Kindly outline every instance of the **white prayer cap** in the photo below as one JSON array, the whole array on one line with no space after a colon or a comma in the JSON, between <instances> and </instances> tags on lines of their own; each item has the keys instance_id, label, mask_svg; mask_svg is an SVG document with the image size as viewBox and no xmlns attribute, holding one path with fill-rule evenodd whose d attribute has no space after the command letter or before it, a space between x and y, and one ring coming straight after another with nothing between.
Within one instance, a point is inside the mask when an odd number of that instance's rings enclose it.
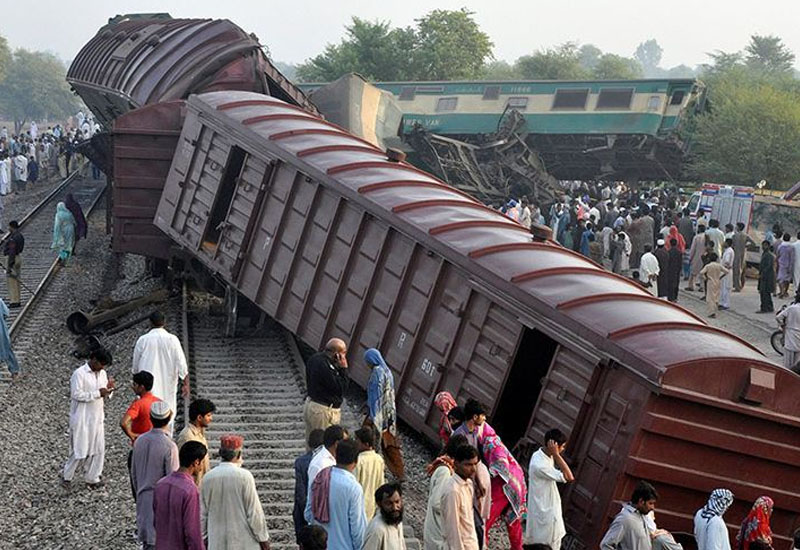
<instances>
[{"instance_id":1,"label":"white prayer cap","mask_svg":"<svg viewBox=\"0 0 800 550\"><path fill-rule=\"evenodd\" d=\"M656 246L664 246L665 244L665 240L663 239L658 239L656 244L658 245Z\"/></svg>"},{"instance_id":2,"label":"white prayer cap","mask_svg":"<svg viewBox=\"0 0 800 550\"><path fill-rule=\"evenodd\" d=\"M166 402L162 401L156 401L151 404L150 411L150 416L155 419L162 420L169 418L171 414L171 410L169 406Z\"/></svg>"}]
</instances>

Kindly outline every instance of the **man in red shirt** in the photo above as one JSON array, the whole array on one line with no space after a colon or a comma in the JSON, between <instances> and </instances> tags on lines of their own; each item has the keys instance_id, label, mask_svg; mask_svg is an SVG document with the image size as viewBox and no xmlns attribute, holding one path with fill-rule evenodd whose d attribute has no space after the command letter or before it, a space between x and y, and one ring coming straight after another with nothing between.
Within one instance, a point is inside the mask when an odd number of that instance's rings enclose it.
<instances>
[{"instance_id":1,"label":"man in red shirt","mask_svg":"<svg viewBox=\"0 0 800 550\"><path fill-rule=\"evenodd\" d=\"M120 423L121 428L130 439L132 445L138 436L151 430L153 426L150 419L150 408L153 402L160 400L151 393L154 381L153 375L145 371L141 371L133 375L133 379L132 388L137 397L132 403L124 415Z\"/></svg>"},{"instance_id":2,"label":"man in red shirt","mask_svg":"<svg viewBox=\"0 0 800 550\"><path fill-rule=\"evenodd\" d=\"M123 431L129 438L132 446L139 435L146 433L153 428L150 418L150 408L153 402L161 401L151 393L154 382L153 374L145 371L140 371L133 375L132 389L137 396L123 416L120 425ZM127 459L128 470L130 472L133 449L131 448ZM134 500L137 497L134 491Z\"/></svg>"}]
</instances>

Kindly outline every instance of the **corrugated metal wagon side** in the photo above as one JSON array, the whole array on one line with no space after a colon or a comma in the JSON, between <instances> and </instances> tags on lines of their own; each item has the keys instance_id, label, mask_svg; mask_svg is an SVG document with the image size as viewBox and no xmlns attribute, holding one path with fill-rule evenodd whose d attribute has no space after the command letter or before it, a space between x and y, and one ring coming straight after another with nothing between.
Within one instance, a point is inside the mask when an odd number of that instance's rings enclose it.
<instances>
[{"instance_id":1,"label":"corrugated metal wagon side","mask_svg":"<svg viewBox=\"0 0 800 550\"><path fill-rule=\"evenodd\" d=\"M172 101L149 106L129 112L115 120L113 134L113 187L112 200L113 232L112 247L115 252L133 253L167 260L173 243L163 232L153 225L153 219L175 152L185 115L185 101Z\"/></svg>"},{"instance_id":2,"label":"corrugated metal wagon side","mask_svg":"<svg viewBox=\"0 0 800 550\"><path fill-rule=\"evenodd\" d=\"M366 347L379 347L396 375L399 416L433 440L439 416L431 407L436 391L449 390L461 401L472 396L490 405L492 423L508 443L541 442L544 431L557 426L571 435L570 456L578 480L565 493L564 505L575 548L595 545L637 476L651 477L671 498L660 520L663 527L682 531L711 483L726 483L725 472L703 471L703 485L685 472L716 460L737 472L759 467L765 475L741 494L782 488L782 479L793 479L793 459L773 461L768 467L751 452L733 450L693 438L688 418L695 418L699 402L714 434L742 423L738 444L749 445L757 432L768 427L790 453L800 452L800 441L779 434L797 422L800 402L786 397L797 393L800 377L781 370L745 341L708 325L682 307L654 298L635 284L550 241L536 240L527 229L406 163L390 161L383 151L296 107L256 93L220 92L190 97L185 122L154 223L209 268L314 348L333 335L350 341L352 376L363 386L369 373L360 356ZM776 502L776 519L782 526L797 523L800 504L791 490L782 490L785 497ZM666 454L669 448L653 421L668 413L686 433L668 435L681 454ZM768 390L770 376L781 385Z\"/></svg>"}]
</instances>

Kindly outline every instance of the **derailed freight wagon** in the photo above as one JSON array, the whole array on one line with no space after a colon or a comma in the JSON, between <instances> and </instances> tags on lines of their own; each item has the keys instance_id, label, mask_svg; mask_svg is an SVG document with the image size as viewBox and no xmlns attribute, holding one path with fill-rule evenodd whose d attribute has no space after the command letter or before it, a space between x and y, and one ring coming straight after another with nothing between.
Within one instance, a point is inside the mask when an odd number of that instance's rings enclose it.
<instances>
[{"instance_id":1,"label":"derailed freight wagon","mask_svg":"<svg viewBox=\"0 0 800 550\"><path fill-rule=\"evenodd\" d=\"M547 428L558 427L572 435L568 455L578 478L565 493L564 507L574 547L594 547L638 477L652 480L662 492L657 518L661 527L690 534L692 515L718 485L731 488L738 498L728 518L732 526L742 519L749 503L762 493L775 497L774 530L784 538L800 521L800 430L799 377L772 364L746 342L710 326L677 305L656 299L633 283L548 240L536 239L518 224L404 162L392 162L385 153L313 115L275 99L254 93L216 92L190 97L185 122L154 224L310 346L317 347L334 335L350 342L352 378L364 385L369 373L361 358L366 347L381 348L396 378L399 415L410 425L435 440L439 414L431 404L436 391L449 390L461 401L472 396L491 406L491 421L510 445L521 438L539 441Z\"/></svg>"},{"instance_id":2,"label":"derailed freight wagon","mask_svg":"<svg viewBox=\"0 0 800 550\"><path fill-rule=\"evenodd\" d=\"M113 139L96 142L100 159L112 159L111 165L93 158L113 179L111 198L111 215L114 251L141 254L163 259L168 257L171 242L151 224L182 123L181 101L193 93L227 90L241 90L266 93L300 106L313 113L316 109L303 92L282 75L266 56L256 37L246 32L230 21L206 19L174 19L166 14L131 14L114 17L77 54L68 71L67 80L106 131L113 130Z\"/></svg>"}]
</instances>

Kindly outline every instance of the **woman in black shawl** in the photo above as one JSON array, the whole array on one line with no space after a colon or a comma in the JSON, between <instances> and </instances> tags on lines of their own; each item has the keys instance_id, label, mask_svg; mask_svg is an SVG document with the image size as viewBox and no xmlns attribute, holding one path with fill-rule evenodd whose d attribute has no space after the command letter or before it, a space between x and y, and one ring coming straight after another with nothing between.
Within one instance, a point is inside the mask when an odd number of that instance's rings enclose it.
<instances>
[{"instance_id":1,"label":"woman in black shawl","mask_svg":"<svg viewBox=\"0 0 800 550\"><path fill-rule=\"evenodd\" d=\"M87 222L81 207L79 203L74 198L71 193L66 196L65 205L72 214L76 222L75 231L75 245L81 239L87 237ZM75 250L75 246L73 246L73 255Z\"/></svg>"}]
</instances>

